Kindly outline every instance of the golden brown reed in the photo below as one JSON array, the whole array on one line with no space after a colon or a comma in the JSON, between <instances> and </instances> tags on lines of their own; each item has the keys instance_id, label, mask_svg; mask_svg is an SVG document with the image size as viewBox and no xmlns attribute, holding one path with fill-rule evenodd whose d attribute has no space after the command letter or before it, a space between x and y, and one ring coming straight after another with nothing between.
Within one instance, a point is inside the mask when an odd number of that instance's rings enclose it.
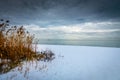
<instances>
[{"instance_id":1,"label":"golden brown reed","mask_svg":"<svg viewBox=\"0 0 120 80\"><path fill-rule=\"evenodd\" d=\"M10 26L9 24L9 20L5 21L2 19L1 18L0 29L0 73L5 73L9 71L17 66L21 64L22 61L40 60L44 58L44 61L48 61L54 59L54 53L53 53L50 51L46 51L37 53L36 50L37 46L37 42L33 46L34 35L31 35L28 31L27 32L23 26Z\"/></svg>"},{"instance_id":2,"label":"golden brown reed","mask_svg":"<svg viewBox=\"0 0 120 80\"><path fill-rule=\"evenodd\" d=\"M36 57L37 57L36 51L36 47L34 46L38 45L36 43L33 47L33 43L34 35L31 35L28 31L27 32L23 26L17 27L19 26L11 26L10 28L8 19L7 21L5 21L2 19L1 18L0 29L0 73L3 69L4 68L8 69L8 67L10 67L9 69L13 68L18 65L21 61L25 60L30 61L28 60L32 60ZM3 66L8 65L5 67Z\"/></svg>"},{"instance_id":3,"label":"golden brown reed","mask_svg":"<svg viewBox=\"0 0 120 80\"><path fill-rule=\"evenodd\" d=\"M32 59L33 57L36 53L36 51L34 47L33 46L33 41L34 37L32 34L31 36L29 32L25 30L23 26L19 27L15 26L10 27L8 24L8 21L1 23L0 26L0 59L8 59L12 61L13 62L18 61L22 59Z\"/></svg>"}]
</instances>

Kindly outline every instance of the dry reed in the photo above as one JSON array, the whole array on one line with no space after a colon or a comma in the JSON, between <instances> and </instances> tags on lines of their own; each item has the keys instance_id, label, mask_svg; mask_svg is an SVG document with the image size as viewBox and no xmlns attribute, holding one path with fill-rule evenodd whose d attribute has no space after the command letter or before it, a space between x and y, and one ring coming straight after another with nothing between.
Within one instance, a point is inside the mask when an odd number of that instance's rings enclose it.
<instances>
[{"instance_id":1,"label":"dry reed","mask_svg":"<svg viewBox=\"0 0 120 80\"><path fill-rule=\"evenodd\" d=\"M36 59L39 60L43 58L47 60L53 59L52 58L52 57L54 54L50 51L46 52L48 53L44 52L43 52L39 54L36 52L36 48L37 44L36 44L33 46L34 35L31 35L28 31L27 32L23 26L11 26L9 25L9 21L7 21L9 20L5 21L2 19L1 18L0 29L0 73L3 73L7 72L15 67L21 63L19 62L26 61L24 60L28 61ZM48 54L49 53L51 54Z\"/></svg>"},{"instance_id":2,"label":"dry reed","mask_svg":"<svg viewBox=\"0 0 120 80\"><path fill-rule=\"evenodd\" d=\"M7 22L2 22L0 25L0 59L8 59L12 61L13 62L18 61L22 59L31 59L34 57L32 56L36 54L36 51L32 44L33 44L33 41L34 37L32 34L31 36L29 32L25 30L23 26L19 27L15 26L10 27L8 23L10 21L5 21Z\"/></svg>"},{"instance_id":3,"label":"dry reed","mask_svg":"<svg viewBox=\"0 0 120 80\"><path fill-rule=\"evenodd\" d=\"M21 61L25 60L29 61L27 60L33 60L35 57L36 55L37 57L36 52L36 48L34 48L33 43L34 36L32 35L27 31L25 29L23 26L18 27L16 26L11 26L10 28L8 19L7 21L5 21L2 19L1 18L0 29L0 72L3 71L3 68L6 68L3 66L7 65L6 67L7 67L11 67L5 71L4 72L8 71L10 69L13 68L21 62ZM37 45L36 43L35 47ZM12 63L12 67L11 65Z\"/></svg>"}]
</instances>

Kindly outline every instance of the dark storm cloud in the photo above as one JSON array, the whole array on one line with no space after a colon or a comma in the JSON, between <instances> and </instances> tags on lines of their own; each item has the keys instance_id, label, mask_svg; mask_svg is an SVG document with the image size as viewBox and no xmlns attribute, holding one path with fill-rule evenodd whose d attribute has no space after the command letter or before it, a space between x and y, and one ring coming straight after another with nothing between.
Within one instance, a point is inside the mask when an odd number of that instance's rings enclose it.
<instances>
[{"instance_id":1,"label":"dark storm cloud","mask_svg":"<svg viewBox=\"0 0 120 80\"><path fill-rule=\"evenodd\" d=\"M24 24L28 24L32 23L40 25L40 24L44 26L51 25L58 25L73 24L86 22L93 21L106 21L110 20L115 21L120 20L120 1L118 0L1 0L0 3L0 14L1 18L9 19L13 21L14 23L19 24L17 23Z\"/></svg>"}]
</instances>

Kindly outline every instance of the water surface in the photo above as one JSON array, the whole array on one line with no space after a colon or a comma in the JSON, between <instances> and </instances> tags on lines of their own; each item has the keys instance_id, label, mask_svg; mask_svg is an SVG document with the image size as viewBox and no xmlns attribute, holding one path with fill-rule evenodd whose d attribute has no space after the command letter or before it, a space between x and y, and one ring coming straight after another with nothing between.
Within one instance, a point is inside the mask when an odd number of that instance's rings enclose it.
<instances>
[{"instance_id":1,"label":"water surface","mask_svg":"<svg viewBox=\"0 0 120 80\"><path fill-rule=\"evenodd\" d=\"M45 40L41 39L39 41L40 44L44 44L55 45L71 45L84 46L95 46L108 47L120 47L120 40L113 40L115 39L111 40L76 40L62 39L43 39Z\"/></svg>"}]
</instances>

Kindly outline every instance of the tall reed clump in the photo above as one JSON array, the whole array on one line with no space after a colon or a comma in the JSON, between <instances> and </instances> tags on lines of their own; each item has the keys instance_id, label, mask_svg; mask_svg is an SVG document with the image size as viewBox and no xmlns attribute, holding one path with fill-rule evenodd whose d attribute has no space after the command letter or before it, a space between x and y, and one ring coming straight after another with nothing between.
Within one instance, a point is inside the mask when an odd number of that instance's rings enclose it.
<instances>
[{"instance_id":1,"label":"tall reed clump","mask_svg":"<svg viewBox=\"0 0 120 80\"><path fill-rule=\"evenodd\" d=\"M11 26L10 28L8 19L7 21L5 21L2 19L1 18L0 29L0 56L1 62L4 58L4 60L6 59L12 62L17 62L23 60L29 60L33 59L36 54L36 50L33 45L33 42L34 36L32 35L27 31L25 29L23 26L17 27L19 26Z\"/></svg>"}]
</instances>

